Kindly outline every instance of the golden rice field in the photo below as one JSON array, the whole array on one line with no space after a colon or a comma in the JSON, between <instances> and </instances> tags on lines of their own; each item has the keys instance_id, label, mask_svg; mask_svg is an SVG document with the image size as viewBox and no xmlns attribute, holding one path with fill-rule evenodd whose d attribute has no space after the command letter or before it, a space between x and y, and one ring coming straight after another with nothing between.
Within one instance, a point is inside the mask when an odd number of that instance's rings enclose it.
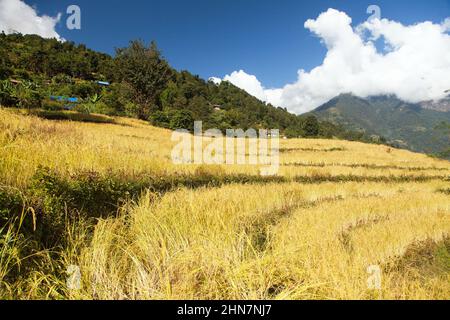
<instances>
[{"instance_id":1,"label":"golden rice field","mask_svg":"<svg viewBox=\"0 0 450 320\"><path fill-rule=\"evenodd\" d=\"M252 180L258 173L258 166L173 164L171 158L171 132L137 120L116 118L114 124L52 121L26 115L24 111L0 109L0 188L26 191L39 168L46 167L70 180L79 172L94 172L100 176L114 175L130 182L148 176L163 180L167 177L219 177L222 183L191 186L182 183L163 191L146 187L137 196L121 202L119 207L95 220L82 218L67 222L64 245L32 252L38 259L12 281L8 274L12 264L27 264L13 255L28 245L26 238L4 243L0 253L0 298L19 299L450 299L450 162L386 146L334 140L281 139L279 180ZM69 265L79 266L81 274L81 288L67 288L65 271ZM368 286L373 274L367 272L371 265L381 269L379 289ZM247 180L225 178L245 175ZM38 211L23 209L25 213Z\"/></svg>"}]
</instances>

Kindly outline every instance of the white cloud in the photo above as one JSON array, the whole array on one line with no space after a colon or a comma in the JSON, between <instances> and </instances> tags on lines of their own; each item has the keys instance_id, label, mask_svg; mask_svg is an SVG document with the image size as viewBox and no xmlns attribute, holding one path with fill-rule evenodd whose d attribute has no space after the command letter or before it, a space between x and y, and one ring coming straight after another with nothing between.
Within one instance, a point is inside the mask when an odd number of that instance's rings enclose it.
<instances>
[{"instance_id":1,"label":"white cloud","mask_svg":"<svg viewBox=\"0 0 450 320\"><path fill-rule=\"evenodd\" d=\"M450 26L450 17L440 24L424 22L406 26L394 21L374 19L355 27L351 26L352 20L346 13L330 8L316 19L306 21L305 26L323 42L327 49L326 55L321 65L308 72L304 70L298 71L298 80L279 89L265 89L255 76L247 74L243 71L235 72L224 78L262 100L288 108L291 112L300 113L312 110L341 93L351 92L356 95L364 97L372 95L393 94L406 101L417 102L443 98L450 87ZM377 39L383 39L387 50L379 53L374 44Z\"/></svg>"},{"instance_id":2,"label":"white cloud","mask_svg":"<svg viewBox=\"0 0 450 320\"><path fill-rule=\"evenodd\" d=\"M248 74L242 70L238 71L234 71L231 75L226 75L223 80L228 81L252 95L265 102L267 99L265 91L259 80L253 75Z\"/></svg>"},{"instance_id":3,"label":"white cloud","mask_svg":"<svg viewBox=\"0 0 450 320\"><path fill-rule=\"evenodd\" d=\"M63 40L55 30L56 25L60 19L60 14L56 17L50 17L45 15L39 16L35 9L20 0L0 0L0 32L10 33L19 32L23 34L36 34L46 38L55 38L59 40Z\"/></svg>"},{"instance_id":4,"label":"white cloud","mask_svg":"<svg viewBox=\"0 0 450 320\"><path fill-rule=\"evenodd\" d=\"M210 81L217 85L220 85L222 81L222 79L215 77L211 77L207 80Z\"/></svg>"}]
</instances>

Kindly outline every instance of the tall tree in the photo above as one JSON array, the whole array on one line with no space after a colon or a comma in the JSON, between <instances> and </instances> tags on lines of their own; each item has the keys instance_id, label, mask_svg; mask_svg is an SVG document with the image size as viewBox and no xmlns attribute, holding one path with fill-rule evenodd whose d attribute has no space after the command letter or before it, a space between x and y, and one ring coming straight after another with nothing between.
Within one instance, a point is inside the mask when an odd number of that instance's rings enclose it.
<instances>
[{"instance_id":1,"label":"tall tree","mask_svg":"<svg viewBox=\"0 0 450 320\"><path fill-rule=\"evenodd\" d=\"M142 41L131 41L129 47L118 49L116 54L115 61L119 80L126 84L129 88L131 97L135 103L139 106L137 116L142 119L148 119L151 113L159 109L159 97L162 91L164 90L172 76L173 72L168 63L164 60L154 41L147 48Z\"/></svg>"},{"instance_id":2,"label":"tall tree","mask_svg":"<svg viewBox=\"0 0 450 320\"><path fill-rule=\"evenodd\" d=\"M306 137L314 137L318 135L320 126L318 121L316 117L313 115L308 115L305 119L304 121L303 128Z\"/></svg>"}]
</instances>

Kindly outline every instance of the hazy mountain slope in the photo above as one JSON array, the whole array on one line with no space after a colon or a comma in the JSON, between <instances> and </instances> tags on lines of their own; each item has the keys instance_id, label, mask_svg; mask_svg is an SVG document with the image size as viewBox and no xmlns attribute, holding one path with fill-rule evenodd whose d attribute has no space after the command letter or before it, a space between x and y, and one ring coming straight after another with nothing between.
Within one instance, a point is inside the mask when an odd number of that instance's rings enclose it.
<instances>
[{"instance_id":1,"label":"hazy mountain slope","mask_svg":"<svg viewBox=\"0 0 450 320\"><path fill-rule=\"evenodd\" d=\"M450 112L450 96L447 97L447 98L437 101L425 101L420 103L421 107L427 109L444 112Z\"/></svg>"},{"instance_id":2,"label":"hazy mountain slope","mask_svg":"<svg viewBox=\"0 0 450 320\"><path fill-rule=\"evenodd\" d=\"M420 104L415 104L407 103L392 96L380 96L365 98L365 99L348 94L342 94L316 109L313 113L322 120L326 120L343 125L349 129L364 131L367 135L380 135L384 137L391 143L397 146L419 152L434 153L440 153L448 149L450 145L449 132L438 127L443 122L450 123L450 112L442 112L430 109L422 108Z\"/></svg>"}]
</instances>

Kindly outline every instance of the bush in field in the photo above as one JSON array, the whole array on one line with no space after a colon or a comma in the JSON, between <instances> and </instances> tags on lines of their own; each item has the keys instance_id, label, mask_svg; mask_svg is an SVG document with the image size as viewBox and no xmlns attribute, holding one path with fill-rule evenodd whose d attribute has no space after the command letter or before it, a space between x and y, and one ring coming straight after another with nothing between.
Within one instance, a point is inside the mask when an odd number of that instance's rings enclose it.
<instances>
[{"instance_id":1,"label":"bush in field","mask_svg":"<svg viewBox=\"0 0 450 320\"><path fill-rule=\"evenodd\" d=\"M7 223L15 218L19 218L24 206L24 202L20 194L16 191L9 189L4 188L0 188L0 229L2 229Z\"/></svg>"},{"instance_id":2,"label":"bush in field","mask_svg":"<svg viewBox=\"0 0 450 320\"><path fill-rule=\"evenodd\" d=\"M130 117L137 118L137 115L139 111L140 106L132 102L126 102L124 106L124 112L126 116Z\"/></svg>"},{"instance_id":3,"label":"bush in field","mask_svg":"<svg viewBox=\"0 0 450 320\"><path fill-rule=\"evenodd\" d=\"M97 111L101 98L102 100L102 95L95 93L94 95L89 97L86 99L84 99L84 103L80 104L74 109L79 112L87 114L93 113L97 112L102 113Z\"/></svg>"},{"instance_id":4,"label":"bush in field","mask_svg":"<svg viewBox=\"0 0 450 320\"><path fill-rule=\"evenodd\" d=\"M14 85L9 80L0 81L0 104L5 106L12 107L17 107L30 109L31 108L40 108L42 104L43 97L36 84L28 81Z\"/></svg>"},{"instance_id":5,"label":"bush in field","mask_svg":"<svg viewBox=\"0 0 450 320\"><path fill-rule=\"evenodd\" d=\"M193 130L193 126L194 120L191 112L187 110L176 110L173 114L170 119L170 128L174 130L179 129L184 129Z\"/></svg>"},{"instance_id":6,"label":"bush in field","mask_svg":"<svg viewBox=\"0 0 450 320\"><path fill-rule=\"evenodd\" d=\"M72 95L83 99L86 99L97 94L98 95L99 95L101 91L101 87L97 84L93 82L80 82L82 83L77 83L72 86Z\"/></svg>"},{"instance_id":7,"label":"bush in field","mask_svg":"<svg viewBox=\"0 0 450 320\"><path fill-rule=\"evenodd\" d=\"M48 100L44 100L42 104L42 108L47 111L59 111L64 109L64 108L63 104L57 101Z\"/></svg>"},{"instance_id":8,"label":"bush in field","mask_svg":"<svg viewBox=\"0 0 450 320\"><path fill-rule=\"evenodd\" d=\"M102 101L100 101L94 105L93 112L98 114L102 114L112 116L117 115L117 113L115 109L106 103Z\"/></svg>"},{"instance_id":9,"label":"bush in field","mask_svg":"<svg viewBox=\"0 0 450 320\"><path fill-rule=\"evenodd\" d=\"M0 81L0 105L6 106L11 107L9 106L14 106L16 105L18 100L16 95L16 91L12 83L8 80L2 80L4 81Z\"/></svg>"},{"instance_id":10,"label":"bush in field","mask_svg":"<svg viewBox=\"0 0 450 320\"><path fill-rule=\"evenodd\" d=\"M17 98L18 102L17 106L21 108L31 109L32 108L40 108L42 104L43 97L41 94L33 84L29 83L24 83L24 84L18 87L16 91Z\"/></svg>"},{"instance_id":11,"label":"bush in field","mask_svg":"<svg viewBox=\"0 0 450 320\"><path fill-rule=\"evenodd\" d=\"M167 112L161 111L157 111L151 116L150 121L150 123L153 125L161 127L168 128L170 127L170 117Z\"/></svg>"},{"instance_id":12,"label":"bush in field","mask_svg":"<svg viewBox=\"0 0 450 320\"><path fill-rule=\"evenodd\" d=\"M74 109L74 110L83 114L89 115L89 114L94 112L95 108L96 107L92 104L88 103L84 103L77 105Z\"/></svg>"},{"instance_id":13,"label":"bush in field","mask_svg":"<svg viewBox=\"0 0 450 320\"><path fill-rule=\"evenodd\" d=\"M0 65L0 80L4 80L7 79L13 75L13 71L12 68L11 68L6 65Z\"/></svg>"},{"instance_id":14,"label":"bush in field","mask_svg":"<svg viewBox=\"0 0 450 320\"><path fill-rule=\"evenodd\" d=\"M76 218L82 215L87 218L94 218L103 216L115 211L118 205L131 193L137 193L140 188L132 184L123 181L113 176L102 176L95 172L81 172L67 178L63 177L55 171L48 168L41 167L37 171L32 180L30 193L32 194L36 206L40 208L42 225L45 230L54 234L59 234L63 232L66 219Z\"/></svg>"}]
</instances>

